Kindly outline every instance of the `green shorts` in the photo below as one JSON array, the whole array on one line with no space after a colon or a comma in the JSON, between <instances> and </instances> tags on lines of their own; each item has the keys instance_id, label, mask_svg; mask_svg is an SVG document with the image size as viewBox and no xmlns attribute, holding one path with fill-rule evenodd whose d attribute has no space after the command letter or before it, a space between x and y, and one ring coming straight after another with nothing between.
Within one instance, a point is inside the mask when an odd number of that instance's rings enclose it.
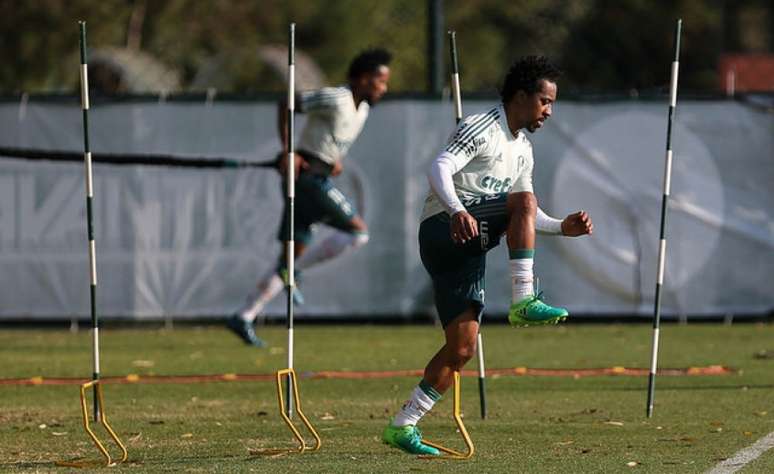
<instances>
[{"instance_id":1,"label":"green shorts","mask_svg":"<svg viewBox=\"0 0 774 474\"><path fill-rule=\"evenodd\" d=\"M485 302L485 281L486 253L498 245L507 228L508 222L507 202L508 192L483 196L463 203L468 211L478 222L479 237L463 245L455 244L450 235L450 219L447 213L440 213L426 219L420 224L419 237L420 254L422 263L432 278L436 307L444 328L463 312L472 306L478 309L478 320L480 324Z\"/></svg>"},{"instance_id":2,"label":"green shorts","mask_svg":"<svg viewBox=\"0 0 774 474\"><path fill-rule=\"evenodd\" d=\"M295 186L294 215L294 241L304 244L308 244L312 237L311 226L317 223L322 223L347 232L353 232L351 221L357 215L354 207L347 199L340 190L334 187L329 177L303 172L298 177ZM287 208L284 208L278 236L281 241L286 241L289 236L289 228L287 216Z\"/></svg>"}]
</instances>

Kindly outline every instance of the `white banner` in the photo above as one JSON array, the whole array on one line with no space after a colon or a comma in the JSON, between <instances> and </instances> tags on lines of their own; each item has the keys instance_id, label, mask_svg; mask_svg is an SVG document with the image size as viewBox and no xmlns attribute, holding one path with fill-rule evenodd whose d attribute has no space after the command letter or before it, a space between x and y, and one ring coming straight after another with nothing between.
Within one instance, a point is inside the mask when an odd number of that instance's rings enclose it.
<instances>
[{"instance_id":1,"label":"white banner","mask_svg":"<svg viewBox=\"0 0 774 474\"><path fill-rule=\"evenodd\" d=\"M276 237L282 205L279 176L272 169L204 169L94 164L94 194L99 313L104 316L146 318L223 316L236 310L258 278L275 266L280 248ZM560 102L544 128L532 136L536 160L535 189L542 208L558 218L581 209L589 211L595 224L594 236L579 238L538 236L535 268L548 301L578 313L602 315L652 315L663 179L667 103L632 101L597 104ZM673 132L674 156L668 224L663 309L665 316L766 312L774 308L774 187L774 116L733 102L680 102ZM418 219L427 188L424 170L450 134L454 120L451 103L402 100L379 104L345 161L345 172L335 183L358 207L369 225L371 240L365 248L302 274L300 284L307 303L297 309L299 318L321 316L405 317L434 312L430 282L419 260L417 242ZM89 271L82 165L0 158L0 318L88 317ZM261 162L273 158L278 150L275 104L239 102L210 103L144 102L91 105L91 148L94 153L147 153L230 157ZM80 104L29 103L21 111L18 104L0 103L0 146L82 151ZM487 316L502 317L510 301L505 245L489 253ZM489 102L466 102L466 114L487 109ZM284 297L268 307L269 316L284 314ZM316 240L328 230L317 229Z\"/></svg>"}]
</instances>

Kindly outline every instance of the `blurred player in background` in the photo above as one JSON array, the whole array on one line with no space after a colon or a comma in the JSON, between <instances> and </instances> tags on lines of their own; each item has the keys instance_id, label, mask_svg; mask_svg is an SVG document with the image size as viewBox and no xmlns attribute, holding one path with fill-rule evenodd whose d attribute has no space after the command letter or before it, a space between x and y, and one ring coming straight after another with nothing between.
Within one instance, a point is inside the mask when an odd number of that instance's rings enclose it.
<instances>
[{"instance_id":1,"label":"blurred player in background","mask_svg":"<svg viewBox=\"0 0 774 474\"><path fill-rule=\"evenodd\" d=\"M359 54L350 64L347 85L326 88L300 93L296 100L297 111L309 115L299 139L294 161L296 166L295 239L296 273L302 271L366 244L369 238L366 224L346 197L333 184L331 178L339 175L343 169L342 160L364 126L371 106L378 102L387 91L390 74L391 54L383 49L370 49ZM241 309L227 321L227 326L247 344L260 347L265 344L254 332L254 321L264 308L284 287L287 276L285 250L284 246L277 266L261 279ZM279 171L286 176L288 162L287 103L284 99L278 106L278 128L283 150L279 164ZM322 223L337 229L332 235L310 247L312 232L311 225ZM279 240L288 240L286 209L279 230ZM296 290L297 302L301 302L300 293Z\"/></svg>"},{"instance_id":2,"label":"blurred player in background","mask_svg":"<svg viewBox=\"0 0 774 474\"><path fill-rule=\"evenodd\" d=\"M432 162L428 175L431 190L425 202L419 233L421 261L432 278L436 307L445 331L445 344L428 363L423 378L401 409L384 430L382 441L413 454L439 455L438 449L422 443L422 436L416 425L453 383L453 373L459 370L473 357L484 307L486 253L499 244L502 236L506 235L512 284L512 299L508 319L514 327L556 323L569 316L565 309L547 305L533 291L533 263L536 227L543 232L573 236L591 234L593 227L588 214L582 210L561 220L550 217L539 209L533 190L533 151L525 132L535 133L551 115L560 71L544 57L529 56L516 61L507 74L500 93L502 102L487 112L466 117L459 125L443 152Z\"/></svg>"}]
</instances>

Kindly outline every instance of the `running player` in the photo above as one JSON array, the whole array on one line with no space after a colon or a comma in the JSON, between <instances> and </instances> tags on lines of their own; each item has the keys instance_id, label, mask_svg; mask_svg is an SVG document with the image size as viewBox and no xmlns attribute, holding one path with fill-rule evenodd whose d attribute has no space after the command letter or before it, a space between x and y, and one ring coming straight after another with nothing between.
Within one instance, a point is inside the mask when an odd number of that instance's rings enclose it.
<instances>
[{"instance_id":1,"label":"running player","mask_svg":"<svg viewBox=\"0 0 774 474\"><path fill-rule=\"evenodd\" d=\"M383 442L413 454L439 455L438 449L422 443L421 434L416 425L453 383L453 373L460 370L473 357L484 307L484 285L486 253L498 245L505 233L509 253L512 284L512 301L508 318L513 326L523 326L556 323L568 316L567 310L546 305L533 292L533 263L536 227L544 232L574 236L592 233L592 223L587 213L582 211L569 215L563 220L554 219L539 210L532 186L533 163L532 147L524 132L534 133L551 116L557 90L556 82L561 72L544 57L529 56L519 59L510 67L500 92L502 103L485 113L472 115L461 122L444 150L431 164L428 176L431 189L422 214L419 235L421 260L432 279L436 305L445 333L445 344L426 366L423 378L402 408L383 431Z\"/></svg>"},{"instance_id":2,"label":"running player","mask_svg":"<svg viewBox=\"0 0 774 474\"><path fill-rule=\"evenodd\" d=\"M361 53L351 62L348 73L348 84L340 87L326 87L318 90L301 93L296 100L298 112L307 114L308 118L299 140L294 161L296 166L295 239L296 270L299 272L366 244L369 238L366 224L345 196L333 184L331 178L343 172L342 160L360 132L368 116L370 107L379 101L387 91L390 74L389 65L392 55L383 49L371 49ZM254 332L254 321L268 303L283 289L286 276L284 247L278 265L258 282L256 290L249 295L243 307L227 321L227 326L246 343L260 348L264 343ZM288 161L287 112L286 102L282 100L278 106L278 128L283 150L279 164L280 172L285 175ZM323 222L337 231L317 244L308 248L312 236L311 225ZM279 231L279 240L287 241L287 217L284 211ZM297 289L294 294L301 296Z\"/></svg>"}]
</instances>

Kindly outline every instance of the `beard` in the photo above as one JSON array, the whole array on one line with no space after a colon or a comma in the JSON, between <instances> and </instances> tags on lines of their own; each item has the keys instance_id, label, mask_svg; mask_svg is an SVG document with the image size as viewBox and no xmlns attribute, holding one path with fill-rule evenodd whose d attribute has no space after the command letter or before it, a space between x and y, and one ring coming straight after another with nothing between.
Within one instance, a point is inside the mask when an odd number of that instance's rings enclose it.
<instances>
[{"instance_id":1,"label":"beard","mask_svg":"<svg viewBox=\"0 0 774 474\"><path fill-rule=\"evenodd\" d=\"M535 133L535 131L542 127L544 122L539 120L538 120L531 123L527 126L527 130L531 133Z\"/></svg>"}]
</instances>

